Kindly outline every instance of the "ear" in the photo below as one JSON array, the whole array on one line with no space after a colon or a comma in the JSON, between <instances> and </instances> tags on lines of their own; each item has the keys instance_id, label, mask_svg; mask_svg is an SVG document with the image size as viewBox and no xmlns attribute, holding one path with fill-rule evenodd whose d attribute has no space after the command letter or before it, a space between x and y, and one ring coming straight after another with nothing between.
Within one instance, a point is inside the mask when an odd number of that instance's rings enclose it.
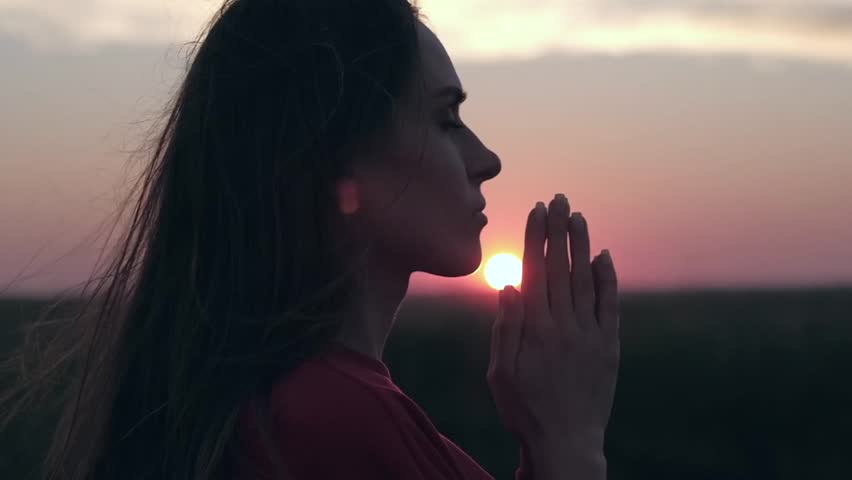
<instances>
[{"instance_id":1,"label":"ear","mask_svg":"<svg viewBox=\"0 0 852 480\"><path fill-rule=\"evenodd\" d=\"M339 210L345 215L353 214L359 210L359 192L357 184L354 179L344 179L337 182L337 191Z\"/></svg>"}]
</instances>

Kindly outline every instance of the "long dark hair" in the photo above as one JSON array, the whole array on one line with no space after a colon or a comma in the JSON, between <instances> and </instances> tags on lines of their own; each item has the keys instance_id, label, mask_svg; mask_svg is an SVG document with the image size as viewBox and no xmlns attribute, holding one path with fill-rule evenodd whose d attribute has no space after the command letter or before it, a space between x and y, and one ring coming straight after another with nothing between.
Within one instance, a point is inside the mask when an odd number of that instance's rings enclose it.
<instances>
[{"instance_id":1,"label":"long dark hair","mask_svg":"<svg viewBox=\"0 0 852 480\"><path fill-rule=\"evenodd\" d=\"M418 7L405 0L227 0L196 40L184 79L142 151L149 160L116 213L116 225L131 206L127 224L103 272L96 271L83 290L83 301L70 315L51 320L60 303L53 304L28 330L27 339L7 364L19 367L24 376L1 396L5 423L49 392L63 399L63 410L43 466L44 479L226 479L233 460L235 427L240 407L248 398L263 397L278 378L329 344L340 327L343 312L358 284L358 257L328 224L342 224L334 182L351 171L354 152L382 143L393 122L394 107L416 77Z\"/></svg>"}]
</instances>

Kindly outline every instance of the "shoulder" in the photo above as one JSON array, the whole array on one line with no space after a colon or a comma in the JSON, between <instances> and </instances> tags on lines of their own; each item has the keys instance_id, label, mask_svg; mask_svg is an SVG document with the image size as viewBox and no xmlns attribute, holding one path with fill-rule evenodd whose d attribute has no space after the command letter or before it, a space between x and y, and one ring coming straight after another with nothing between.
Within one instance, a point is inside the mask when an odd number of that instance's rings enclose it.
<instances>
[{"instance_id":1,"label":"shoulder","mask_svg":"<svg viewBox=\"0 0 852 480\"><path fill-rule=\"evenodd\" d=\"M361 435L383 431L390 433L393 429L392 414L390 410L388 392L376 388L347 373L320 362L311 362L304 365L274 385L269 396L270 413L277 426L284 427L290 431L298 431L306 434L315 433L319 435Z\"/></svg>"},{"instance_id":2,"label":"shoulder","mask_svg":"<svg viewBox=\"0 0 852 480\"><path fill-rule=\"evenodd\" d=\"M417 467L410 450L411 446L400 429L399 412L393 408L393 392L377 388L331 366L313 363L302 366L273 386L269 396L269 424L277 449L296 478L348 479L353 478L418 478Z\"/></svg>"}]
</instances>

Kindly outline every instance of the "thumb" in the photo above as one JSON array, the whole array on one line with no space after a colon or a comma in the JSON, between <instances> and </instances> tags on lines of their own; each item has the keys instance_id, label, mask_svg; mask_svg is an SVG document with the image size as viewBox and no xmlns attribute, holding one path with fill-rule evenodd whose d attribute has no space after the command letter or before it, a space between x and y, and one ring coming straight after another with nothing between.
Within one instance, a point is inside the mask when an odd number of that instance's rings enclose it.
<instances>
[{"instance_id":1,"label":"thumb","mask_svg":"<svg viewBox=\"0 0 852 480\"><path fill-rule=\"evenodd\" d=\"M519 292L509 285L499 292L500 305L497 318L493 325L492 340L492 350L491 369L498 368L513 376L522 333L523 317L522 306Z\"/></svg>"}]
</instances>

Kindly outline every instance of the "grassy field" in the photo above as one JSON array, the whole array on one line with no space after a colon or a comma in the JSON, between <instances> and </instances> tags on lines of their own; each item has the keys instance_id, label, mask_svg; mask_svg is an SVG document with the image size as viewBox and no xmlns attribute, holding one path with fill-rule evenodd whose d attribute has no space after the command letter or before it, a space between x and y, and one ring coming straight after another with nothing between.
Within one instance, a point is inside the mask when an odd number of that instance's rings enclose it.
<instances>
[{"instance_id":1,"label":"grassy field","mask_svg":"<svg viewBox=\"0 0 852 480\"><path fill-rule=\"evenodd\" d=\"M852 289L822 289L818 290L714 291L624 295L622 299L622 363L606 447L611 479L725 479L821 479L852 478L849 434L852 430L850 368L852 364ZM425 409L440 430L459 444L499 480L510 479L518 459L518 444L501 428L485 379L489 356L490 326L495 314L496 296L477 298L406 298L384 356L396 382ZM44 413L13 425L0 435L0 479L24 479L39 455L54 415L48 408ZM41 306L36 300L0 300L0 350L6 351L18 340L10 333Z\"/></svg>"}]
</instances>

